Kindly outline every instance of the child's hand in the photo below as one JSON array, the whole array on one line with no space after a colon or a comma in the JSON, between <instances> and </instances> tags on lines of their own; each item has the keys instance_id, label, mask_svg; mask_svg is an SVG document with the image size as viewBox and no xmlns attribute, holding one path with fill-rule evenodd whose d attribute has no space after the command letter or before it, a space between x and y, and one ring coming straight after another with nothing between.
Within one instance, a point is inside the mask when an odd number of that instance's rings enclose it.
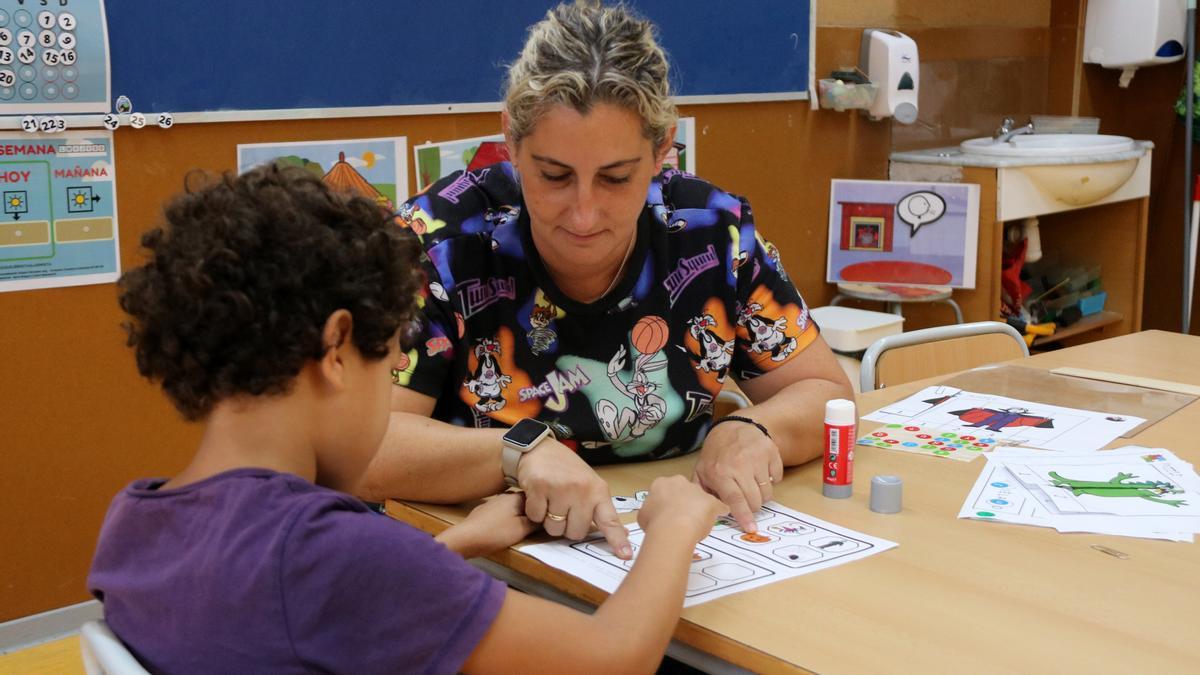
<instances>
[{"instance_id":1,"label":"child's hand","mask_svg":"<svg viewBox=\"0 0 1200 675\"><path fill-rule=\"evenodd\" d=\"M504 549L522 540L537 527L524 515L524 495L520 493L506 493L491 497L473 509L464 521L444 531L436 538L448 547L467 558L483 555Z\"/></svg>"},{"instance_id":2,"label":"child's hand","mask_svg":"<svg viewBox=\"0 0 1200 675\"><path fill-rule=\"evenodd\" d=\"M652 484L647 498L638 514L638 523L648 534L652 528L665 527L684 528L697 543L708 534L717 518L728 512L728 507L694 483L680 475L657 478Z\"/></svg>"},{"instance_id":3,"label":"child's hand","mask_svg":"<svg viewBox=\"0 0 1200 675\"><path fill-rule=\"evenodd\" d=\"M522 540L537 528L537 524L529 520L525 515L524 493L505 493L488 498L472 510L463 524L469 523L480 534L480 541L489 545L488 552L506 548Z\"/></svg>"}]
</instances>

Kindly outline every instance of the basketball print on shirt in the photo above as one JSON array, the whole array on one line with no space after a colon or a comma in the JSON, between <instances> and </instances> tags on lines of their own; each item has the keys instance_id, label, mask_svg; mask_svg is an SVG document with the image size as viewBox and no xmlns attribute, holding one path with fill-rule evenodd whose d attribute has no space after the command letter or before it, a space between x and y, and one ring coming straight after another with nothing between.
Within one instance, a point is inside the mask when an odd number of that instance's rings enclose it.
<instances>
[{"instance_id":1,"label":"basketball print on shirt","mask_svg":"<svg viewBox=\"0 0 1200 675\"><path fill-rule=\"evenodd\" d=\"M658 316L648 316L640 318L631 332L632 345L639 353L633 364L633 373L627 383L620 376L625 367L626 347L622 344L608 363L607 372L609 380L616 389L627 397L632 404L623 401L620 405L608 399L600 399L596 405L596 413L604 433L612 441L625 441L641 437L663 420L667 412L666 400L654 393L659 386L650 379L650 373L667 368L668 361L665 355L657 359L668 340L669 330L665 320Z\"/></svg>"},{"instance_id":2,"label":"basketball print on shirt","mask_svg":"<svg viewBox=\"0 0 1200 675\"><path fill-rule=\"evenodd\" d=\"M748 380L783 366L816 339L817 332L796 289L781 276L778 251L756 233L749 203L700 179L669 171L651 182L637 226L639 232L626 275L628 291L587 311L565 301L539 263L515 171L509 164L498 164L465 178L462 173L446 177L412 201L406 220L427 233L422 238L428 258L423 265L432 284L423 313L426 328L412 375L399 371L408 388L436 398L439 418L465 426L505 426L530 416L570 428L570 440L582 459L593 464L671 456L700 448L722 380L733 374ZM486 338L499 345L480 344Z\"/></svg>"}]
</instances>

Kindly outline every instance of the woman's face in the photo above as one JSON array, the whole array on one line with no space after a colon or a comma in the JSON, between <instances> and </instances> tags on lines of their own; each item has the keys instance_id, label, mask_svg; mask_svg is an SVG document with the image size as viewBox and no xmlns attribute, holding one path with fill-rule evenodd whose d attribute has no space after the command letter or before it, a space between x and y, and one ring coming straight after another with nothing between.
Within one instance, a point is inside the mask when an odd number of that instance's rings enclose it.
<instances>
[{"instance_id":1,"label":"woman's face","mask_svg":"<svg viewBox=\"0 0 1200 675\"><path fill-rule=\"evenodd\" d=\"M522 190L530 219L534 242L550 270L582 277L611 269L615 261L621 261L635 232L651 179L658 173L669 141L658 152L642 133L642 120L636 113L614 104L600 103L583 115L568 106L555 106L538 120L532 132L508 150L520 174Z\"/></svg>"}]
</instances>

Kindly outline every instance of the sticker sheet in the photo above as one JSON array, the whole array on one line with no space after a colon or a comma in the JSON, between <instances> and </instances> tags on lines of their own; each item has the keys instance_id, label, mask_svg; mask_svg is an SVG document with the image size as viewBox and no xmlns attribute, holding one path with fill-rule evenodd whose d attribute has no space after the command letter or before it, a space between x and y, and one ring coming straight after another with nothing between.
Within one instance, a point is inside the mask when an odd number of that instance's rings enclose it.
<instances>
[{"instance_id":1,"label":"sticker sheet","mask_svg":"<svg viewBox=\"0 0 1200 675\"><path fill-rule=\"evenodd\" d=\"M946 386L933 386L864 416L867 420L933 429L990 438L998 445L1022 446L1059 451L1078 451L1097 450L1144 422L1143 418L1118 413L1093 411L1056 406L995 395L972 392Z\"/></svg>"},{"instance_id":2,"label":"sticker sheet","mask_svg":"<svg viewBox=\"0 0 1200 675\"><path fill-rule=\"evenodd\" d=\"M984 453L992 451L1000 443L992 434L985 432L976 434L944 431L911 425L889 424L865 434L857 440L857 445L895 450L961 461L970 461Z\"/></svg>"},{"instance_id":3,"label":"sticker sheet","mask_svg":"<svg viewBox=\"0 0 1200 675\"><path fill-rule=\"evenodd\" d=\"M719 518L709 535L697 545L693 553L684 606L689 607L721 597L861 559L895 547L895 543L854 531L770 502L754 515L759 528L757 533L743 533L731 517ZM561 541L523 546L521 551L610 593L616 590L634 563L617 558L602 537L595 536L580 542ZM635 560L644 538L642 529L635 527L629 531Z\"/></svg>"}]
</instances>

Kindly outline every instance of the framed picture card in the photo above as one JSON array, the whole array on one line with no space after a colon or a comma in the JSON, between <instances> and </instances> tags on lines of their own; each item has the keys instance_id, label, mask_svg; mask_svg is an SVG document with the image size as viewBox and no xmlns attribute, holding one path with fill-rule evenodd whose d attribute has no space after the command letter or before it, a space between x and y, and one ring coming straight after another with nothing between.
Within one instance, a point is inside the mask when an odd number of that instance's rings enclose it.
<instances>
[{"instance_id":1,"label":"framed picture card","mask_svg":"<svg viewBox=\"0 0 1200 675\"><path fill-rule=\"evenodd\" d=\"M979 186L974 184L851 180L833 179L831 186L827 279L829 283L850 282L856 283L974 288L979 212Z\"/></svg>"}]
</instances>

